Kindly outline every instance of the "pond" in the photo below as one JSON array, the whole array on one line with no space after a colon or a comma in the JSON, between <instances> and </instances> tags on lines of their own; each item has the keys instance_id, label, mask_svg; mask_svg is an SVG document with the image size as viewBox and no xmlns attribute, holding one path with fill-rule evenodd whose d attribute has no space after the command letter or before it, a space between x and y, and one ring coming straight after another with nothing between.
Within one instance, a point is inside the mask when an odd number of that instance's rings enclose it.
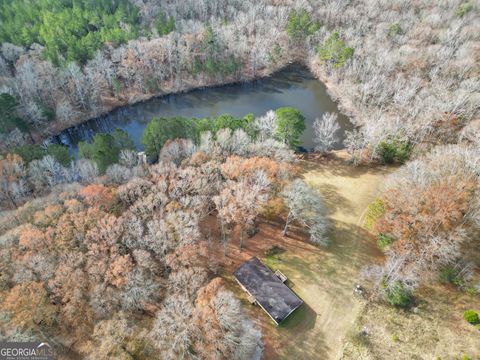
<instances>
[{"instance_id":1,"label":"pond","mask_svg":"<svg viewBox=\"0 0 480 360\"><path fill-rule=\"evenodd\" d=\"M314 147L312 125L315 119L326 112L337 112L341 129L340 134L342 139L345 131L353 127L347 117L338 112L337 104L330 98L323 83L315 79L307 69L297 65L293 65L267 78L249 82L196 90L184 93L157 97L144 102L119 108L103 116L89 120L77 126L65 130L50 139L53 143L61 143L69 147L72 152L76 154L78 141L90 140L97 132L109 132L116 128L124 129L135 143L138 150L143 149L140 140L145 126L154 117L162 117L179 116L200 118L211 117L227 113L239 118L248 113L260 116L270 110L286 106L291 106L300 110L306 118L306 129L302 137L303 147L309 150ZM335 147L342 148L341 140Z\"/></svg>"}]
</instances>

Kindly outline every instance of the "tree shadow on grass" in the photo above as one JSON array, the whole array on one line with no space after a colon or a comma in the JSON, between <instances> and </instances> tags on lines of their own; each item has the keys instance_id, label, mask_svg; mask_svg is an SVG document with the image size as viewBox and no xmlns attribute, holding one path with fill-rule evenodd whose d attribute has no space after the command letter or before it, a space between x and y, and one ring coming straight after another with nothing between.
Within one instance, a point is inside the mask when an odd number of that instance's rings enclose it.
<instances>
[{"instance_id":1,"label":"tree shadow on grass","mask_svg":"<svg viewBox=\"0 0 480 360\"><path fill-rule=\"evenodd\" d=\"M337 186L336 185L324 183L320 185L313 185L312 187L320 192L321 196L325 203L330 213L334 213L338 211L350 212L354 210L353 209L350 200L341 195Z\"/></svg>"},{"instance_id":2,"label":"tree shadow on grass","mask_svg":"<svg viewBox=\"0 0 480 360\"><path fill-rule=\"evenodd\" d=\"M313 160L305 160L300 163L304 172L316 172L328 174L339 177L348 178L358 178L364 175L374 173L382 173L386 174L389 173L389 168L395 168L395 166L373 165L356 165L351 164L346 160L338 157L334 154L329 155L329 156Z\"/></svg>"}]
</instances>

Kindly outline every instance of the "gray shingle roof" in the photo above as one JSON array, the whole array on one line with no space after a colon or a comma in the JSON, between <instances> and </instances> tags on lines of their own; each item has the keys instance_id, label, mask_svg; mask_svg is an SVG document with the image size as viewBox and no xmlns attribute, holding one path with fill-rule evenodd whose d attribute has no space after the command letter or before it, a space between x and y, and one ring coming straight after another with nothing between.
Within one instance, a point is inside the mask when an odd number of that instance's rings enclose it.
<instances>
[{"instance_id":1,"label":"gray shingle roof","mask_svg":"<svg viewBox=\"0 0 480 360\"><path fill-rule=\"evenodd\" d=\"M303 303L295 294L292 290L285 285L277 276L256 257L253 257L240 265L233 273L238 282L254 297L259 304L277 324L281 323L286 317Z\"/></svg>"}]
</instances>

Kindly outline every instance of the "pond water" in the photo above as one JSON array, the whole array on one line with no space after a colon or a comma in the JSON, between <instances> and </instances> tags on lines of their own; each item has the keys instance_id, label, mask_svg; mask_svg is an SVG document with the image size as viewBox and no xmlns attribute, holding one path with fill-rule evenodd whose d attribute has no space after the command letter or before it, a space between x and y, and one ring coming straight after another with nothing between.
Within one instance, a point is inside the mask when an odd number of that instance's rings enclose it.
<instances>
[{"instance_id":1,"label":"pond water","mask_svg":"<svg viewBox=\"0 0 480 360\"><path fill-rule=\"evenodd\" d=\"M69 147L72 153L76 154L78 142L89 140L98 132L109 132L116 128L124 129L135 143L138 150L143 149L140 141L143 130L148 122L154 117L167 117L176 115L196 118L211 117L227 113L239 118L248 113L260 116L270 110L286 106L291 106L300 110L306 118L306 129L302 137L303 147L309 150L314 147L312 125L315 118L320 117L326 112L337 112L341 130L341 140L345 131L353 127L347 117L338 112L337 104L330 98L323 83L315 79L307 69L295 65L287 68L267 78L250 82L196 90L185 93L157 97L144 102L119 108L103 116L89 120L77 126L65 130L50 139L53 143L61 143ZM342 148L341 141L335 147Z\"/></svg>"}]
</instances>

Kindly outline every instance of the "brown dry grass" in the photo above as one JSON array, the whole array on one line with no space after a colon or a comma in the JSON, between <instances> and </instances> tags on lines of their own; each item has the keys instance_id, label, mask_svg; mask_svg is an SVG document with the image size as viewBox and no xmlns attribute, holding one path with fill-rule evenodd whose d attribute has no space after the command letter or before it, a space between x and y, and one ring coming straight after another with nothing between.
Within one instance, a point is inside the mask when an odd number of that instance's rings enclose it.
<instances>
[{"instance_id":1,"label":"brown dry grass","mask_svg":"<svg viewBox=\"0 0 480 360\"><path fill-rule=\"evenodd\" d=\"M441 286L431 286L420 289L416 294L416 308L407 311L397 309L376 303L371 303L365 306L364 310L358 318L355 326L356 330L367 327L370 332L366 342L354 343L350 337L345 345L343 359L396 359L400 360L421 359L427 360L440 359L463 359L462 356L469 356L465 359L480 359L480 331L465 321L462 316L464 311L471 308L480 311L480 298L468 295L457 290Z\"/></svg>"}]
</instances>

